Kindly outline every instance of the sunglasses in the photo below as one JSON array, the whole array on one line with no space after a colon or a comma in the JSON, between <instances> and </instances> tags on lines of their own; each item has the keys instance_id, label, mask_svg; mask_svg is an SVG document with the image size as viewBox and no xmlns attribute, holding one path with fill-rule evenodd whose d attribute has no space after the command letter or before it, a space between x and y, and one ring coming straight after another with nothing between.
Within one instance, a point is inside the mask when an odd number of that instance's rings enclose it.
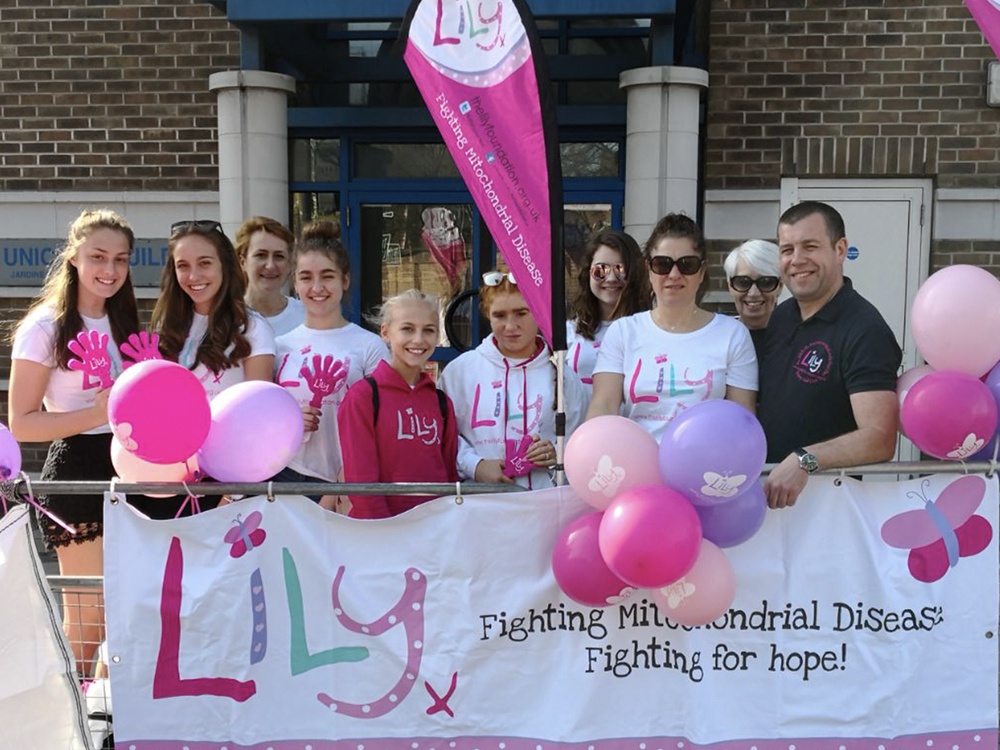
<instances>
[{"instance_id":1,"label":"sunglasses","mask_svg":"<svg viewBox=\"0 0 1000 750\"><path fill-rule=\"evenodd\" d=\"M170 236L181 232L194 231L209 233L215 230L221 234L224 233L220 222L212 220L186 220L172 223L170 226Z\"/></svg>"},{"instance_id":2,"label":"sunglasses","mask_svg":"<svg viewBox=\"0 0 1000 750\"><path fill-rule=\"evenodd\" d=\"M590 269L590 274L593 279L600 281L606 280L612 273L618 281L623 282L626 280L626 269L622 263L612 265L607 263L599 262L593 264Z\"/></svg>"},{"instance_id":3,"label":"sunglasses","mask_svg":"<svg viewBox=\"0 0 1000 750\"><path fill-rule=\"evenodd\" d=\"M742 275L732 276L729 282L732 289L738 292L743 293L748 292L752 286L756 285L757 289L762 293L769 293L775 290L778 286L780 282L780 278L773 276L762 276L755 279L749 276Z\"/></svg>"},{"instance_id":4,"label":"sunglasses","mask_svg":"<svg viewBox=\"0 0 1000 750\"><path fill-rule=\"evenodd\" d=\"M501 271L493 271L482 274L482 283L487 286L494 287L500 285L505 277L509 280L510 283L516 285L517 283L512 273L505 273Z\"/></svg>"},{"instance_id":5,"label":"sunglasses","mask_svg":"<svg viewBox=\"0 0 1000 750\"><path fill-rule=\"evenodd\" d=\"M694 255L683 256L677 259L661 255L659 256L653 256L647 259L647 264L649 268L654 274L661 275L669 275L676 264L682 275L694 275L703 267L704 261L701 257Z\"/></svg>"}]
</instances>

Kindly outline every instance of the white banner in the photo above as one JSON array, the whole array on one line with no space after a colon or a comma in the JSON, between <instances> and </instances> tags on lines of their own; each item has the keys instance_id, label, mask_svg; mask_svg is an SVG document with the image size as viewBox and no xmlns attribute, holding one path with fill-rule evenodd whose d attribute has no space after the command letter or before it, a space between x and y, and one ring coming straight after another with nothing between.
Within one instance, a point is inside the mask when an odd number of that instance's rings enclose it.
<instances>
[{"instance_id":1,"label":"white banner","mask_svg":"<svg viewBox=\"0 0 1000 750\"><path fill-rule=\"evenodd\" d=\"M686 749L715 743L744 750L971 750L997 747L998 479L938 476L899 484L814 477L794 509L770 512L762 530L747 543L726 551L737 574L737 595L730 612L707 627L684 629L664 620L643 590L607 609L583 608L561 594L550 571L551 546L567 522L590 510L566 489L436 500L394 519L367 522L330 514L301 497L253 498L187 519L147 521L121 503L105 505L106 596L117 744L130 750L285 749L391 750ZM918 582L908 567L909 550L890 546L883 538L921 548L917 559L945 559L945 574L934 583ZM989 545L974 553L966 532L988 530Z\"/></svg>"},{"instance_id":2,"label":"white banner","mask_svg":"<svg viewBox=\"0 0 1000 750\"><path fill-rule=\"evenodd\" d=\"M0 685L0 750L75 750L92 747L82 704L82 695L69 647L62 630L61 617L49 589L42 566L31 538L28 506L18 505L0 520Z\"/></svg>"}]
</instances>

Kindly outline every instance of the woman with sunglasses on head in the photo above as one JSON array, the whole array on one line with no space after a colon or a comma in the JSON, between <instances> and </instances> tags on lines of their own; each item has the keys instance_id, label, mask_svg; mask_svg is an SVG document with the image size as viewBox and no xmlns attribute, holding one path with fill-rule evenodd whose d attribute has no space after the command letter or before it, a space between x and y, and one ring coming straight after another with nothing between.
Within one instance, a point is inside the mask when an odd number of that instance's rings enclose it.
<instances>
[{"instance_id":1,"label":"woman with sunglasses on head","mask_svg":"<svg viewBox=\"0 0 1000 750\"><path fill-rule=\"evenodd\" d=\"M571 307L572 320L567 321L567 364L585 386L589 396L591 390L593 369L601 342L612 321L648 309L651 294L641 252L635 240L623 231L606 229L592 235L586 243L578 277L578 290Z\"/></svg>"},{"instance_id":2,"label":"woman with sunglasses on head","mask_svg":"<svg viewBox=\"0 0 1000 750\"><path fill-rule=\"evenodd\" d=\"M123 362L118 347L140 331L137 307L129 272L135 234L125 218L110 210L83 211L70 226L67 240L50 268L42 292L14 331L8 404L10 431L19 442L50 442L41 477L45 481L109 481L116 473L110 458L111 436L107 410L110 382L122 372ZM56 550L60 576L99 576L103 574L102 521L103 495L59 495L39 499L49 510L74 531L68 531L47 516L38 515L47 546ZM81 675L90 676L90 663L103 637L103 607L100 593L67 588L63 590L63 626ZM106 354L81 345L76 336L83 331L106 336ZM85 358L106 364L103 376L81 367Z\"/></svg>"},{"instance_id":3,"label":"woman with sunglasses on head","mask_svg":"<svg viewBox=\"0 0 1000 750\"><path fill-rule=\"evenodd\" d=\"M440 387L453 400L459 432L458 471L463 478L486 483L514 483L529 489L554 486L550 471L555 464L555 390L556 368L550 359L551 351L544 341L512 274L500 271L483 274L483 286L480 290L480 309L491 325L491 334L474 350L463 353L445 368L440 378ZM568 376L565 380L566 396L566 434L570 434L582 420L588 398L578 378Z\"/></svg>"},{"instance_id":4,"label":"woman with sunglasses on head","mask_svg":"<svg viewBox=\"0 0 1000 750\"><path fill-rule=\"evenodd\" d=\"M301 301L284 293L284 288L291 272L291 247L295 236L277 220L266 217L256 216L245 221L236 232L234 246L246 279L245 301L248 306L262 315L271 327L275 337L283 334L302 324L305 314Z\"/></svg>"},{"instance_id":5,"label":"woman with sunglasses on head","mask_svg":"<svg viewBox=\"0 0 1000 750\"><path fill-rule=\"evenodd\" d=\"M778 267L778 245L762 240L749 240L730 251L724 262L724 268L739 320L753 333L766 327L782 290Z\"/></svg>"},{"instance_id":6,"label":"woman with sunglasses on head","mask_svg":"<svg viewBox=\"0 0 1000 750\"><path fill-rule=\"evenodd\" d=\"M171 225L167 260L161 275L160 285L161 293L152 313L152 328L159 333L159 348L165 359L177 362L194 371L211 399L230 386L246 380L271 380L274 355L273 332L259 314L247 308L244 300L245 284L234 248L217 221L185 221Z\"/></svg>"},{"instance_id":7,"label":"woman with sunglasses on head","mask_svg":"<svg viewBox=\"0 0 1000 750\"><path fill-rule=\"evenodd\" d=\"M587 417L623 413L659 439L667 423L688 407L711 398L727 398L754 411L757 386L757 362L748 330L737 320L707 311L697 305L699 292L706 275L706 247L700 230L693 220L681 214L668 214L656 224L643 252L656 302L652 310L614 321L604 339L595 365L593 395Z\"/></svg>"}]
</instances>

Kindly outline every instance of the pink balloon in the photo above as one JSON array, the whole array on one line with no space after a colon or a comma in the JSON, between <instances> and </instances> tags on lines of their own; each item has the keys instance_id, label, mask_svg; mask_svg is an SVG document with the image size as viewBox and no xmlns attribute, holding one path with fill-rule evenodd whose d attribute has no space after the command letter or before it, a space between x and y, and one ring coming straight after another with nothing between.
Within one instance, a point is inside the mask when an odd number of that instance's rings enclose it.
<instances>
[{"instance_id":1,"label":"pink balloon","mask_svg":"<svg viewBox=\"0 0 1000 750\"><path fill-rule=\"evenodd\" d=\"M603 558L613 573L632 586L654 588L668 585L687 573L695 561L702 536L700 521L692 505L683 494L662 485L632 488L619 493L612 501L602 519L599 532L599 547Z\"/></svg>"},{"instance_id":2,"label":"pink balloon","mask_svg":"<svg viewBox=\"0 0 1000 750\"><path fill-rule=\"evenodd\" d=\"M901 408L904 400L910 389L918 381L928 374L935 371L934 368L925 364L916 366L905 371L901 374L897 380L896 391L900 408Z\"/></svg>"},{"instance_id":3,"label":"pink balloon","mask_svg":"<svg viewBox=\"0 0 1000 750\"><path fill-rule=\"evenodd\" d=\"M713 621L725 613L731 605L735 597L735 577L732 567L723 551L707 540L703 540L693 567L679 580L669 586L658 588L652 592L651 598L665 617L680 625L693 626L704 625Z\"/></svg>"},{"instance_id":4,"label":"pink balloon","mask_svg":"<svg viewBox=\"0 0 1000 750\"><path fill-rule=\"evenodd\" d=\"M919 288L913 302L911 313L912 332L918 349L928 363L938 370L954 370L981 377L1000 361L1000 281L988 271L976 266L959 264L944 268L931 275Z\"/></svg>"},{"instance_id":5,"label":"pink balloon","mask_svg":"<svg viewBox=\"0 0 1000 750\"><path fill-rule=\"evenodd\" d=\"M135 364L120 375L111 388L108 399L108 418L114 434L128 451L149 462L168 464L182 462L198 451L208 434L211 416L208 398L204 389L196 376L182 365L165 360L150 360Z\"/></svg>"},{"instance_id":6,"label":"pink balloon","mask_svg":"<svg viewBox=\"0 0 1000 750\"><path fill-rule=\"evenodd\" d=\"M988 387L975 376L949 370L940 370L926 375L911 387L903 403L900 414L900 421L903 433L923 452L940 459L965 460L979 451L996 431L998 415L997 405Z\"/></svg>"},{"instance_id":7,"label":"pink balloon","mask_svg":"<svg viewBox=\"0 0 1000 750\"><path fill-rule=\"evenodd\" d=\"M603 513L592 512L577 519L566 526L560 535L553 549L552 566L555 578L562 591L574 601L589 607L602 607L617 603L630 595L634 590L612 572L602 558L599 547L599 529Z\"/></svg>"},{"instance_id":8,"label":"pink balloon","mask_svg":"<svg viewBox=\"0 0 1000 750\"><path fill-rule=\"evenodd\" d=\"M199 464L205 474L220 482L258 482L269 478L285 467L302 442L303 432L302 413L294 396L277 384L257 380L238 383L221 392L211 402L211 427L199 453Z\"/></svg>"},{"instance_id":9,"label":"pink balloon","mask_svg":"<svg viewBox=\"0 0 1000 750\"><path fill-rule=\"evenodd\" d=\"M158 482L195 482L201 477L196 456L191 456L187 461L170 464L159 464L146 461L126 450L118 439L113 437L111 443L111 461L118 475L123 481L133 483ZM177 493L156 494L146 493L150 497L171 497Z\"/></svg>"},{"instance_id":10,"label":"pink balloon","mask_svg":"<svg viewBox=\"0 0 1000 750\"><path fill-rule=\"evenodd\" d=\"M580 498L599 510L604 510L618 492L634 487L660 483L657 461L658 449L656 440L643 428L627 418L615 415L606 415L590 419L575 430L567 442L564 462L568 482Z\"/></svg>"},{"instance_id":11,"label":"pink balloon","mask_svg":"<svg viewBox=\"0 0 1000 750\"><path fill-rule=\"evenodd\" d=\"M19 444L9 430L5 425L0 424L0 480L4 480L16 476L21 472L22 464L22 456Z\"/></svg>"}]
</instances>

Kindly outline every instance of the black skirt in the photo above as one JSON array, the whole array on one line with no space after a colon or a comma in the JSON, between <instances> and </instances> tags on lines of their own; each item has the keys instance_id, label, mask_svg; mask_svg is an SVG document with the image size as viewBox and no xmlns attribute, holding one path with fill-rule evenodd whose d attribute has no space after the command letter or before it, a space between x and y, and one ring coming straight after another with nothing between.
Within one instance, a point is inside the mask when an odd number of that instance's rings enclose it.
<instances>
[{"instance_id":1,"label":"black skirt","mask_svg":"<svg viewBox=\"0 0 1000 750\"><path fill-rule=\"evenodd\" d=\"M108 433L95 434L82 434L52 441L42 470L41 479L49 481L94 481L107 482L110 490L110 479L116 475L110 452L112 435ZM37 498L40 503L64 522L75 529L76 533L72 535L45 515L35 513L50 548L91 540L103 536L103 509L104 497L102 493L89 495L85 494L51 495ZM148 517L159 520L174 518L184 504L183 517L192 514L191 503L185 504L183 495L166 498L152 498L141 495L128 495L127 502ZM200 509L206 510L216 506L219 500L218 496L200 499Z\"/></svg>"}]
</instances>

